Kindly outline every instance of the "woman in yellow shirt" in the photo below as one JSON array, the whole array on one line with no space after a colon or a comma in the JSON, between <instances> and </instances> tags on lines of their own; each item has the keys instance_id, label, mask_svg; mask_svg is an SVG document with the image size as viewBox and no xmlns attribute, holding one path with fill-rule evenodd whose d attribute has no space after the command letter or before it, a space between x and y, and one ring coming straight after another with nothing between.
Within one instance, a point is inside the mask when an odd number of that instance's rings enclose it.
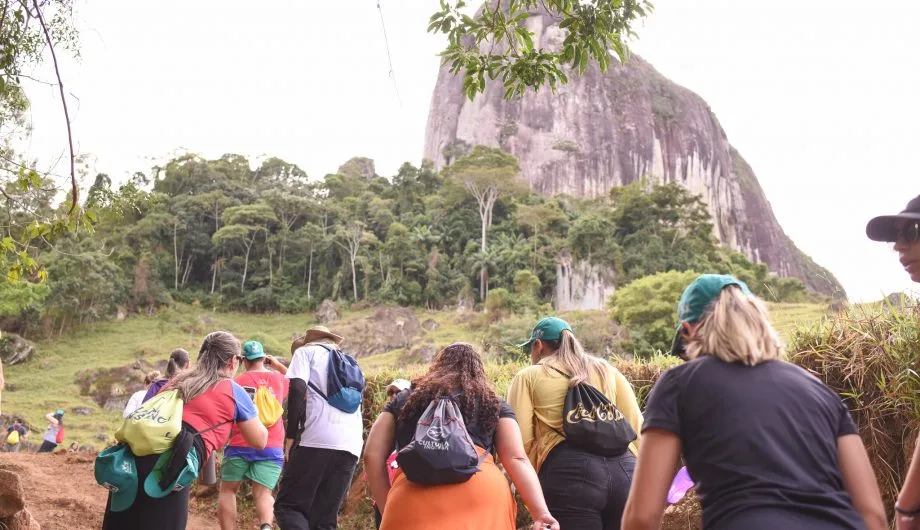
<instances>
[{"instance_id":1,"label":"woman in yellow shirt","mask_svg":"<svg viewBox=\"0 0 920 530\"><path fill-rule=\"evenodd\" d=\"M642 415L632 387L626 378L607 361L587 354L575 336L571 327L562 319L551 317L539 321L533 329L530 340L520 346L530 351L533 365L518 372L510 384L508 399L520 425L525 449L532 464L537 471L549 510L559 522L561 530L618 530L631 483L639 441L638 436L624 453L616 456L602 456L593 454L566 441L563 426L563 410L567 391L580 383L588 383L601 392L620 411L635 433L641 432Z\"/></svg>"}]
</instances>

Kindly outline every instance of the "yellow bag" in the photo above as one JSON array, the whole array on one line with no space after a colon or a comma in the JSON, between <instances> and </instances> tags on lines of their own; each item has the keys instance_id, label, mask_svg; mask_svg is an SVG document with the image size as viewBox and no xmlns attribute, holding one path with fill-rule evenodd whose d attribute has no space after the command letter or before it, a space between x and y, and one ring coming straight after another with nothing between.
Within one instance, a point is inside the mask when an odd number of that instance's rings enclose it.
<instances>
[{"instance_id":1,"label":"yellow bag","mask_svg":"<svg viewBox=\"0 0 920 530\"><path fill-rule=\"evenodd\" d=\"M173 444L182 427L183 402L179 396L178 390L173 389L159 393L144 403L124 421L123 425L116 431L115 436L117 441L128 444L134 456L143 456L162 453L169 449Z\"/></svg>"},{"instance_id":2,"label":"yellow bag","mask_svg":"<svg viewBox=\"0 0 920 530\"><path fill-rule=\"evenodd\" d=\"M267 427L273 426L283 416L283 407L268 387L264 385L260 385L256 391L253 400L255 404L260 422Z\"/></svg>"},{"instance_id":3,"label":"yellow bag","mask_svg":"<svg viewBox=\"0 0 920 530\"><path fill-rule=\"evenodd\" d=\"M10 445L17 445L20 441L20 435L19 430L13 429L9 434L5 442Z\"/></svg>"}]
</instances>

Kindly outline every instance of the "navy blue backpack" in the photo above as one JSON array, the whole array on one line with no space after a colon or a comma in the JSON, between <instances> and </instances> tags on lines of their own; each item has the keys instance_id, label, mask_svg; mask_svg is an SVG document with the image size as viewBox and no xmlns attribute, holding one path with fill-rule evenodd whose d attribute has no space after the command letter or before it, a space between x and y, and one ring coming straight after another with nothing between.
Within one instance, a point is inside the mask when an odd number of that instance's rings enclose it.
<instances>
[{"instance_id":1,"label":"navy blue backpack","mask_svg":"<svg viewBox=\"0 0 920 530\"><path fill-rule=\"evenodd\" d=\"M358 409L362 402L365 385L365 379L362 372L355 359L339 350L322 344L316 344L329 351L327 370L327 393L324 393L310 381L309 386L326 401L329 405L346 413L353 413Z\"/></svg>"}]
</instances>

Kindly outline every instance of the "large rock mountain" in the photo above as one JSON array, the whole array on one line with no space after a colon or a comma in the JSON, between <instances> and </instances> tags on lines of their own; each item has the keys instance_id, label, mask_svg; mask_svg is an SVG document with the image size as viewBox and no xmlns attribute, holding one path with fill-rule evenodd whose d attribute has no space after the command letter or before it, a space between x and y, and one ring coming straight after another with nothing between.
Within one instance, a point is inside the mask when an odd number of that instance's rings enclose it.
<instances>
[{"instance_id":1,"label":"large rock mountain","mask_svg":"<svg viewBox=\"0 0 920 530\"><path fill-rule=\"evenodd\" d=\"M699 95L668 80L640 57L633 55L626 65L611 66L605 74L592 64L583 76L571 75L569 83L559 87L554 95L547 87L514 100L504 100L501 84L495 81L472 102L463 95L462 79L441 68L433 95L426 132L425 156L440 167L446 163L442 150L458 138L472 145L499 146L519 157L522 175L536 192L549 195L597 196L644 176L661 183L677 182L703 198L712 214L715 236L723 243L748 255L753 261L766 263L774 274L802 279L809 289L836 297L846 296L836 279L797 248L779 224L751 168L731 145L710 107ZM558 46L565 35L548 15L529 18L528 25L543 46Z\"/></svg>"}]
</instances>

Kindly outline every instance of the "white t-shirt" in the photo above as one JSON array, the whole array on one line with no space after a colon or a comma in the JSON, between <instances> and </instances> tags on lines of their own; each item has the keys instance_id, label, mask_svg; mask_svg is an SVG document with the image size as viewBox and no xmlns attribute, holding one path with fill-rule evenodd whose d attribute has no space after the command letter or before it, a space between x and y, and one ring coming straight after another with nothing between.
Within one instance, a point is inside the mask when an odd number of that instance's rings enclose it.
<instances>
[{"instance_id":1,"label":"white t-shirt","mask_svg":"<svg viewBox=\"0 0 920 530\"><path fill-rule=\"evenodd\" d=\"M143 403L143 399L146 394L147 390L146 388L134 393L129 399L123 412L123 417L126 418L139 408Z\"/></svg>"},{"instance_id":2,"label":"white t-shirt","mask_svg":"<svg viewBox=\"0 0 920 530\"><path fill-rule=\"evenodd\" d=\"M323 397L318 394L308 384L304 430L301 436L300 446L340 450L346 451L360 458L363 445L363 424L361 407L351 414L339 410L329 405ZM327 390L329 352L324 347L314 344L308 344L295 351L286 374L287 379L299 378L316 386L325 394Z\"/></svg>"}]
</instances>

